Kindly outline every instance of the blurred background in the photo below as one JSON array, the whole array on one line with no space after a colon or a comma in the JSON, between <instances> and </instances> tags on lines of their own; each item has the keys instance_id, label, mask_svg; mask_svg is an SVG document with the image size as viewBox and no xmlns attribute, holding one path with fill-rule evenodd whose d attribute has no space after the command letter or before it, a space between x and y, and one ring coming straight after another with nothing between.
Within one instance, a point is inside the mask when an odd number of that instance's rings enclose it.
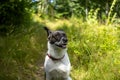
<instances>
[{"instance_id":1,"label":"blurred background","mask_svg":"<svg viewBox=\"0 0 120 80\"><path fill-rule=\"evenodd\" d=\"M47 48L47 37L46 33L42 27L47 26L52 30L62 29L66 32L69 40L68 48L68 52L72 66L71 76L73 80L120 80L120 0L0 0L0 80L44 80L44 72L43 68L44 58L46 54Z\"/></svg>"}]
</instances>

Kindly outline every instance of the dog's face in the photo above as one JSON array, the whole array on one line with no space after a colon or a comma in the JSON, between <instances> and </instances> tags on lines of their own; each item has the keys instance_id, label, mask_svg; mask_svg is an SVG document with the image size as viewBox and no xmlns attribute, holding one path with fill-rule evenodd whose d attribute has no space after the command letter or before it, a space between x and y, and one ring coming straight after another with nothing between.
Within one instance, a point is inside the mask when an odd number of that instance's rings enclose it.
<instances>
[{"instance_id":1,"label":"dog's face","mask_svg":"<svg viewBox=\"0 0 120 80\"><path fill-rule=\"evenodd\" d=\"M47 31L48 39L48 40L50 43L51 44L64 49L65 48L66 48L68 40L66 35L64 31L51 31L46 27L43 28Z\"/></svg>"}]
</instances>

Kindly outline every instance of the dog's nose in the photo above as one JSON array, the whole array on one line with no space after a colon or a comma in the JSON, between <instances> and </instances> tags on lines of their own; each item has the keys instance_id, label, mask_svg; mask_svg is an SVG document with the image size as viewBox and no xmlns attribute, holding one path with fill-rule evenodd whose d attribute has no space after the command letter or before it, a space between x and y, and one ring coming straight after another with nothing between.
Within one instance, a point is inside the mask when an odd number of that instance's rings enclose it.
<instances>
[{"instance_id":1,"label":"dog's nose","mask_svg":"<svg viewBox=\"0 0 120 80\"><path fill-rule=\"evenodd\" d=\"M63 38L63 41L66 42L69 40L67 38Z\"/></svg>"}]
</instances>

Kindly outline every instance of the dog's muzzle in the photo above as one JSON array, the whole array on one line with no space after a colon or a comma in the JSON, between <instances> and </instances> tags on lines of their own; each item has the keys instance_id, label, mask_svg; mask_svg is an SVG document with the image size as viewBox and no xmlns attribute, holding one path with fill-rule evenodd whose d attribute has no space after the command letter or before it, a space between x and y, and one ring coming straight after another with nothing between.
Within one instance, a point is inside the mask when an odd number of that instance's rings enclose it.
<instances>
[{"instance_id":1,"label":"dog's muzzle","mask_svg":"<svg viewBox=\"0 0 120 80\"><path fill-rule=\"evenodd\" d=\"M54 44L59 47L62 48L66 48L68 40L67 39L67 38L62 37L59 42L55 42Z\"/></svg>"}]
</instances>

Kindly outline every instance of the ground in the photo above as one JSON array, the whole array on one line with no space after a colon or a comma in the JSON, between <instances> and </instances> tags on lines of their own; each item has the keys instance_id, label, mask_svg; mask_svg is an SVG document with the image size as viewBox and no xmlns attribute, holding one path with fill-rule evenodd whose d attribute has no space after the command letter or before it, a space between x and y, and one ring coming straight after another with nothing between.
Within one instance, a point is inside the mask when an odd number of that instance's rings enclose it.
<instances>
[{"instance_id":1,"label":"ground","mask_svg":"<svg viewBox=\"0 0 120 80\"><path fill-rule=\"evenodd\" d=\"M44 80L44 71L43 64L38 65L40 66L38 72L37 70L37 74L38 80Z\"/></svg>"}]
</instances>

